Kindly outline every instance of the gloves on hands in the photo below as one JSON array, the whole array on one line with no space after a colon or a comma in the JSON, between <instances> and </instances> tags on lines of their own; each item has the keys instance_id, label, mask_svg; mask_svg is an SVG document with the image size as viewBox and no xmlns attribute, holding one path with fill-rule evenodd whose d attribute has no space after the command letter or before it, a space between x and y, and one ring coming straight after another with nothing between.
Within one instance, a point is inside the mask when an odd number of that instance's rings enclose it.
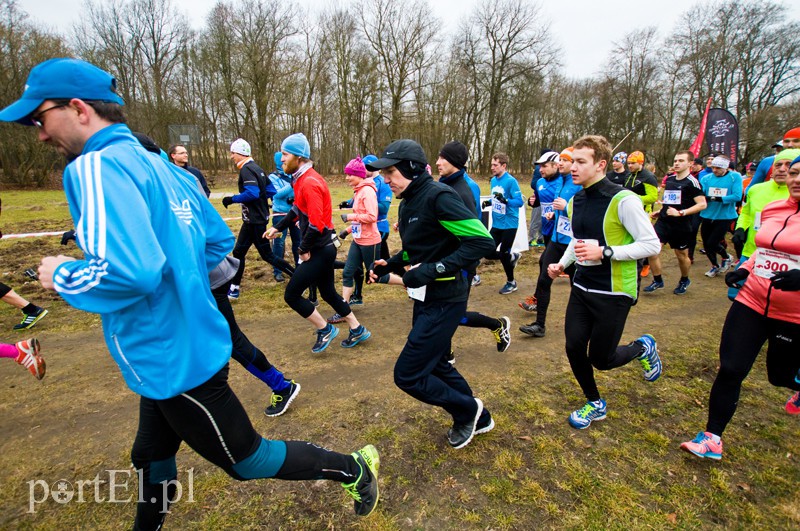
<instances>
[{"instance_id":1,"label":"gloves on hands","mask_svg":"<svg viewBox=\"0 0 800 531\"><path fill-rule=\"evenodd\" d=\"M747 238L747 230L740 228L736 228L730 241L735 245L743 246L746 242Z\"/></svg>"},{"instance_id":2,"label":"gloves on hands","mask_svg":"<svg viewBox=\"0 0 800 531\"><path fill-rule=\"evenodd\" d=\"M708 202L718 202L722 200L722 198L714 196L706 196L707 203Z\"/></svg>"},{"instance_id":3,"label":"gloves on hands","mask_svg":"<svg viewBox=\"0 0 800 531\"><path fill-rule=\"evenodd\" d=\"M740 288L742 283L746 280L750 273L747 269L741 267L734 271L728 272L725 276L725 282L728 287L735 288Z\"/></svg>"},{"instance_id":4,"label":"gloves on hands","mask_svg":"<svg viewBox=\"0 0 800 531\"><path fill-rule=\"evenodd\" d=\"M344 201L340 203L339 202L338 208L342 209L351 208L349 201Z\"/></svg>"},{"instance_id":5,"label":"gloves on hands","mask_svg":"<svg viewBox=\"0 0 800 531\"><path fill-rule=\"evenodd\" d=\"M776 289L784 291L800 291L800 270L794 269L796 270L782 271L774 274L771 278L772 286Z\"/></svg>"},{"instance_id":6,"label":"gloves on hands","mask_svg":"<svg viewBox=\"0 0 800 531\"><path fill-rule=\"evenodd\" d=\"M227 209L234 202L232 196L226 196L222 198L222 202L223 206Z\"/></svg>"},{"instance_id":7,"label":"gloves on hands","mask_svg":"<svg viewBox=\"0 0 800 531\"><path fill-rule=\"evenodd\" d=\"M403 274L403 281L404 285L411 288L417 288L426 285L436 279L435 264L426 264L422 263L417 267L410 269Z\"/></svg>"},{"instance_id":8,"label":"gloves on hands","mask_svg":"<svg viewBox=\"0 0 800 531\"><path fill-rule=\"evenodd\" d=\"M348 214L341 214L340 216L343 222L347 223L348 221Z\"/></svg>"},{"instance_id":9,"label":"gloves on hands","mask_svg":"<svg viewBox=\"0 0 800 531\"><path fill-rule=\"evenodd\" d=\"M66 245L68 244L70 240L76 240L76 235L74 230L71 230L64 232L61 239L61 245Z\"/></svg>"},{"instance_id":10,"label":"gloves on hands","mask_svg":"<svg viewBox=\"0 0 800 531\"><path fill-rule=\"evenodd\" d=\"M346 229L338 233L339 240L340 239L346 239L349 233Z\"/></svg>"},{"instance_id":11,"label":"gloves on hands","mask_svg":"<svg viewBox=\"0 0 800 531\"><path fill-rule=\"evenodd\" d=\"M506 204L509 202L508 201L504 196L502 193L496 193L492 195L494 195L495 199L504 204Z\"/></svg>"},{"instance_id":12,"label":"gloves on hands","mask_svg":"<svg viewBox=\"0 0 800 531\"><path fill-rule=\"evenodd\" d=\"M481 203L481 208L486 208L490 206L491 204L491 200L486 200Z\"/></svg>"}]
</instances>

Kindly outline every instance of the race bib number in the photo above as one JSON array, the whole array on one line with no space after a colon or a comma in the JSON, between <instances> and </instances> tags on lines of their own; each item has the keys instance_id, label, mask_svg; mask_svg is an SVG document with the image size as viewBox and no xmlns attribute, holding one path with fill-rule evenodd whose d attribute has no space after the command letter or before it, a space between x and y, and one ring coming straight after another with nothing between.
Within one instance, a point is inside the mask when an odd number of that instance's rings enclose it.
<instances>
[{"instance_id":1,"label":"race bib number","mask_svg":"<svg viewBox=\"0 0 800 531\"><path fill-rule=\"evenodd\" d=\"M800 255L795 255L771 249L757 248L756 260L753 271L757 276L769 279L776 273L780 272L800 269Z\"/></svg>"},{"instance_id":2,"label":"race bib number","mask_svg":"<svg viewBox=\"0 0 800 531\"><path fill-rule=\"evenodd\" d=\"M711 187L709 189L709 194L707 194L711 197L720 197L718 198L725 197L727 194L727 188Z\"/></svg>"},{"instance_id":3,"label":"race bib number","mask_svg":"<svg viewBox=\"0 0 800 531\"><path fill-rule=\"evenodd\" d=\"M682 190L665 190L664 195L663 193L662 203L666 205L681 205Z\"/></svg>"},{"instance_id":4,"label":"race bib number","mask_svg":"<svg viewBox=\"0 0 800 531\"><path fill-rule=\"evenodd\" d=\"M554 211L553 204L551 203L541 203L541 215L544 217L546 214L555 212Z\"/></svg>"},{"instance_id":5,"label":"race bib number","mask_svg":"<svg viewBox=\"0 0 800 531\"><path fill-rule=\"evenodd\" d=\"M577 260L577 264L583 266L594 266L601 265L602 261L600 260ZM578 243L583 243L593 245L599 245L599 241L595 239L582 239L575 242Z\"/></svg>"},{"instance_id":6,"label":"race bib number","mask_svg":"<svg viewBox=\"0 0 800 531\"><path fill-rule=\"evenodd\" d=\"M425 301L426 291L427 285L416 288L407 288L407 292L409 297L416 300L423 302Z\"/></svg>"},{"instance_id":7,"label":"race bib number","mask_svg":"<svg viewBox=\"0 0 800 531\"><path fill-rule=\"evenodd\" d=\"M761 212L757 212L755 215L754 223L753 227L757 232L760 228L761 224Z\"/></svg>"},{"instance_id":8,"label":"race bib number","mask_svg":"<svg viewBox=\"0 0 800 531\"><path fill-rule=\"evenodd\" d=\"M503 203L493 198L492 203L492 212L495 213L505 215L506 213L506 204Z\"/></svg>"},{"instance_id":9,"label":"race bib number","mask_svg":"<svg viewBox=\"0 0 800 531\"><path fill-rule=\"evenodd\" d=\"M561 215L558 219L558 221L556 229L557 233L573 238L573 233L571 227L571 221L569 217Z\"/></svg>"},{"instance_id":10,"label":"race bib number","mask_svg":"<svg viewBox=\"0 0 800 531\"><path fill-rule=\"evenodd\" d=\"M361 237L361 224L359 223L352 223L351 227L352 233L353 238L356 239Z\"/></svg>"}]
</instances>

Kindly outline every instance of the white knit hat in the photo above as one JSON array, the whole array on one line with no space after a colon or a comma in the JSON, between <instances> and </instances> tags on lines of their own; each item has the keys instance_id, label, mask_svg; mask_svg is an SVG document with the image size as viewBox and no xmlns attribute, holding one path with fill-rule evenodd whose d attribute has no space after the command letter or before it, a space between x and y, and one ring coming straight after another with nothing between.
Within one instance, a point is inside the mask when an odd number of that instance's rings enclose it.
<instances>
[{"instance_id":1,"label":"white knit hat","mask_svg":"<svg viewBox=\"0 0 800 531\"><path fill-rule=\"evenodd\" d=\"M251 156L251 147L249 143L243 139L238 138L231 144L230 148L230 152L240 154L244 156Z\"/></svg>"}]
</instances>

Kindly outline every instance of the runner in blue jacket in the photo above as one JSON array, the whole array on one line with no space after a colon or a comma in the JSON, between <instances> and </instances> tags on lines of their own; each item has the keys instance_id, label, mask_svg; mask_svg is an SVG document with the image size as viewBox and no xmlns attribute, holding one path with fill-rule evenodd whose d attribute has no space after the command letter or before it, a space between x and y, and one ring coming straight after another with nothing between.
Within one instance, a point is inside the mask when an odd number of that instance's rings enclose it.
<instances>
[{"instance_id":1,"label":"runner in blue jacket","mask_svg":"<svg viewBox=\"0 0 800 531\"><path fill-rule=\"evenodd\" d=\"M510 294L518 289L514 276L514 269L521 255L512 251L513 244L519 224L519 209L523 204L522 194L517 181L507 170L509 159L505 153L496 153L492 156L491 169L493 175L491 182L492 229L490 231L496 246L499 245L499 249L490 254L487 258L501 261L508 281L500 290L499 294Z\"/></svg>"}]
</instances>

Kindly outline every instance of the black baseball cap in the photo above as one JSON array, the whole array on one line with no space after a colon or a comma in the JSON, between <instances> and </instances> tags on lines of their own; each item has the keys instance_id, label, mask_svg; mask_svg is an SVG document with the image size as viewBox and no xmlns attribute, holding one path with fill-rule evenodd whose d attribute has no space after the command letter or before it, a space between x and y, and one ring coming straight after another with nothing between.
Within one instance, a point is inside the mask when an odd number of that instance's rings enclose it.
<instances>
[{"instance_id":1,"label":"black baseball cap","mask_svg":"<svg viewBox=\"0 0 800 531\"><path fill-rule=\"evenodd\" d=\"M416 162L420 164L424 167L428 162L422 147L415 141L408 139L401 139L390 143L383 151L378 159L365 165L368 171L377 171L397 164L402 161L407 161Z\"/></svg>"}]
</instances>

